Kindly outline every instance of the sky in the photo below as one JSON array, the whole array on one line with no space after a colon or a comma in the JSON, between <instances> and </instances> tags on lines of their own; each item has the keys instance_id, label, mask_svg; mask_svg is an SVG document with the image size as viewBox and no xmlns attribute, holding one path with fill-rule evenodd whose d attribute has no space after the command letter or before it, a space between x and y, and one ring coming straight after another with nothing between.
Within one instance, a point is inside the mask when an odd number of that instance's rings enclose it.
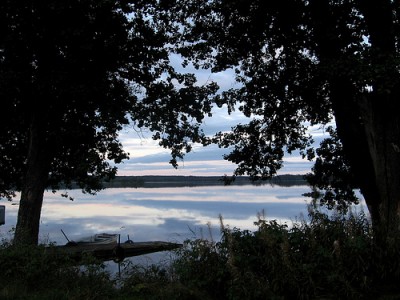
<instances>
[{"instance_id":1,"label":"sky","mask_svg":"<svg viewBox=\"0 0 400 300\"><path fill-rule=\"evenodd\" d=\"M230 162L223 160L223 155L230 152L226 149L220 149L215 145L204 147L200 145L194 145L192 152L186 154L184 160L179 163L178 169L174 169L169 163L171 158L169 150L161 148L156 141L152 140L151 136L151 132L142 131L141 133L136 132L133 128L128 126L120 134L119 138L124 148L130 155L130 159L125 161L118 166L118 176L163 175L208 176L215 176L232 175L236 166ZM185 68L181 67L181 60L179 56L175 55L170 55L171 63L178 71L195 73L198 80L199 85L205 84L210 81L216 81L220 87L220 91L239 86L234 79L234 72L231 70L212 74L207 70L197 70L190 66ZM221 131L229 131L231 128L239 123L248 123L248 119L239 111L228 114L226 108L213 108L213 117L206 118L202 126L205 133L211 136L215 133ZM278 174L304 174L310 172L313 163L302 159L298 153L290 156L286 156L284 160L284 167L280 170ZM320 141L327 136L323 127L317 125L309 128L310 133L312 134L315 141L315 145L319 145Z\"/></svg>"},{"instance_id":2,"label":"sky","mask_svg":"<svg viewBox=\"0 0 400 300\"><path fill-rule=\"evenodd\" d=\"M130 155L130 159L125 161L118 166L118 175L122 176L159 175L164 175L175 176L179 175L190 176L215 176L232 175L236 165L223 159L223 155L229 153L229 149L220 149L217 145L212 145L205 147L201 145L194 145L192 152L186 154L183 161L180 161L178 169L174 169L169 163L171 158L169 150L159 146L157 141L152 140L151 136L151 132L141 132L140 134L131 128L125 128L120 134L120 140L124 148ZM222 109L217 109L214 113L213 117L206 120L203 126L205 132L210 135L218 131L228 131L233 126L239 123L243 123L248 120L238 112L229 115ZM284 167L280 170L278 174L304 174L310 172L313 163L301 158L300 154L296 153L284 157ZM317 125L309 127L309 131L312 135L317 146L327 135L323 127Z\"/></svg>"}]
</instances>

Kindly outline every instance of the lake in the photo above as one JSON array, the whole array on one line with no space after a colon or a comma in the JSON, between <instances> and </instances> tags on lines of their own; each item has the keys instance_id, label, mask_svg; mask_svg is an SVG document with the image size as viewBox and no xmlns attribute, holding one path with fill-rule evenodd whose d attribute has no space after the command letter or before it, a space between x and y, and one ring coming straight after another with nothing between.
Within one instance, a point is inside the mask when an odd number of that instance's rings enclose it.
<instances>
[{"instance_id":1,"label":"lake","mask_svg":"<svg viewBox=\"0 0 400 300\"><path fill-rule=\"evenodd\" d=\"M225 225L242 229L255 229L254 223L257 219L257 214L264 212L266 219L277 219L281 222L291 222L302 214L307 215L306 202L310 200L301 194L311 191L308 186L302 185L286 187L266 184L261 185L177 187L147 188L110 188L102 191L95 195L82 194L79 190L72 190L67 193L75 199L72 201L61 197L61 191L55 194L49 192L45 193L41 219L39 240L43 243L52 242L59 244L65 244L66 240L62 233L61 228L71 240L78 240L83 237L102 232L121 234L121 240L125 241L128 235L135 241L147 241L156 240L182 242L187 238L202 237L209 238L210 233L209 226L214 239L219 238L219 214L223 217ZM6 206L6 224L0 227L0 238L12 238L10 231L15 226L18 208L18 197L12 203L2 199L0 204Z\"/></svg>"},{"instance_id":2,"label":"lake","mask_svg":"<svg viewBox=\"0 0 400 300\"><path fill-rule=\"evenodd\" d=\"M257 220L257 214L264 213L266 220L275 219L290 226L292 222L307 216L307 204L311 199L301 195L311 191L307 185L284 186L267 184L261 185L250 185L175 187L145 188L109 188L99 192L96 196L83 194L78 190L69 191L69 196L73 197L74 201L61 197L61 191L55 194L49 192L45 193L41 219L39 240L43 243L54 242L59 245L64 245L67 241L61 231L62 229L72 241L95 234L104 232L121 234L121 242L125 241L128 236L134 241L164 241L181 243L188 238L204 238L218 240L220 236L220 227L219 214L223 216L224 224L233 227L252 230L256 229L253 223ZM9 202L1 199L0 205L6 205L6 224L0 227L0 239L10 240L12 236L12 228L16 225L19 195L14 202ZM129 258L131 263L144 265L166 263L170 261L171 256L170 252L160 252ZM120 266L112 262L107 262L107 268L115 274Z\"/></svg>"}]
</instances>

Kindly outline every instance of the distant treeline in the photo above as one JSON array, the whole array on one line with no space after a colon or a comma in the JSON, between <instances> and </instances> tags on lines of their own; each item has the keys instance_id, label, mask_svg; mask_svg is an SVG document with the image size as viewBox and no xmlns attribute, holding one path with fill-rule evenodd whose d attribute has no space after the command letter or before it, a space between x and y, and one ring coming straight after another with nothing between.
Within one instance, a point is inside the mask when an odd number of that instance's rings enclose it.
<instances>
[{"instance_id":1,"label":"distant treeline","mask_svg":"<svg viewBox=\"0 0 400 300\"><path fill-rule=\"evenodd\" d=\"M224 177L220 176L118 176L110 182L105 182L104 185L107 188L119 188L128 187L143 188L172 187L181 187L225 185ZM236 177L234 181L230 185L262 185L269 184L283 186L306 185L307 183L303 175L292 175L288 174L286 175L280 175L275 177L270 180L261 180L253 181L248 177Z\"/></svg>"}]
</instances>

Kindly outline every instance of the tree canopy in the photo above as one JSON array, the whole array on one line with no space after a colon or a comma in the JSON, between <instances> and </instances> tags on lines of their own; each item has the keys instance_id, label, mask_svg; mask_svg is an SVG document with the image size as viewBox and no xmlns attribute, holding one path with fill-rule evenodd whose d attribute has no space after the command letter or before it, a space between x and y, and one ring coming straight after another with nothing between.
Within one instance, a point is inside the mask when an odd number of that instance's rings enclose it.
<instances>
[{"instance_id":1,"label":"tree canopy","mask_svg":"<svg viewBox=\"0 0 400 300\"><path fill-rule=\"evenodd\" d=\"M95 192L101 188L101 180L114 177L117 168L112 163L119 163L128 157L118 138L118 131L125 126L146 127L152 130L162 146L171 148L173 166L185 151L190 151L190 141L201 141L203 135L199 125L205 114L210 113L210 95L216 91L216 84L197 86L194 76L190 74L179 74L170 66L169 59L170 48L174 41L174 29L159 7L156 15L153 1L147 1L71 0L48 0L44 1L2 1L0 5L0 104L3 117L0 129L0 196L10 197L15 191L22 191L15 240L22 243L37 243L40 215L44 190L49 187L56 190L62 184L68 186L73 182L79 185L85 192Z\"/></svg>"},{"instance_id":2,"label":"tree canopy","mask_svg":"<svg viewBox=\"0 0 400 300\"><path fill-rule=\"evenodd\" d=\"M386 231L397 227L400 213L400 119L397 107L400 94L399 53L399 3L395 1L353 0L336 1L320 0L249 1L239 0L231 1L219 0L203 1L176 1L176 21L183 24L179 51L186 59L185 63L192 63L199 68L209 68L215 72L234 68L240 88L230 89L217 96L215 100L221 106L226 105L229 112L237 108L252 120L247 124L239 124L228 133L219 133L212 139L222 147L230 147L234 150L224 158L238 164L235 175L248 174L255 178L268 178L282 166L282 159L285 153L300 150L304 156L312 159L317 155L314 173L309 180L318 187L328 189L323 200L331 206L338 204L346 209L348 201L357 201L352 189L360 187L375 225L384 227ZM306 129L306 125L325 124L335 120L337 129L329 128L332 137L323 142L319 151L312 148L312 140Z\"/></svg>"}]
</instances>

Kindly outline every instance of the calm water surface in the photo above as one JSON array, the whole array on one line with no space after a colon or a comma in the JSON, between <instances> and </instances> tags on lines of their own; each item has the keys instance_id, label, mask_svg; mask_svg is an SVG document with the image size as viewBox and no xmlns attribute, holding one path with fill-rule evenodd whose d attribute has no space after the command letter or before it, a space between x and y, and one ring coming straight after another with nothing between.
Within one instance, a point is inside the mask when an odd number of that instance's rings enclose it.
<instances>
[{"instance_id":1,"label":"calm water surface","mask_svg":"<svg viewBox=\"0 0 400 300\"><path fill-rule=\"evenodd\" d=\"M223 217L225 225L242 229L255 229L253 224L257 219L257 214L263 211L267 219L277 219L281 222L291 223L302 215L307 215L306 202L310 199L301 195L310 191L309 186L296 186L288 187L265 185L256 186L252 185L242 186L220 186L164 188L111 188L100 192L95 196L83 194L78 190L69 191L69 195L74 197L74 202L60 196L61 192L54 194L46 191L42 212L39 238L41 242L55 242L62 245L67 242L60 229L67 234L70 239L77 240L82 237L104 232L121 234L122 241L126 240L128 234L135 241L147 241L156 240L181 242L188 238L203 236L207 238L212 234L214 239L219 239L219 214ZM12 228L15 227L18 208L18 197L12 203L1 199L0 204L6 206L6 224L0 227L0 238L12 238ZM211 232L207 228L211 225Z\"/></svg>"}]
</instances>

